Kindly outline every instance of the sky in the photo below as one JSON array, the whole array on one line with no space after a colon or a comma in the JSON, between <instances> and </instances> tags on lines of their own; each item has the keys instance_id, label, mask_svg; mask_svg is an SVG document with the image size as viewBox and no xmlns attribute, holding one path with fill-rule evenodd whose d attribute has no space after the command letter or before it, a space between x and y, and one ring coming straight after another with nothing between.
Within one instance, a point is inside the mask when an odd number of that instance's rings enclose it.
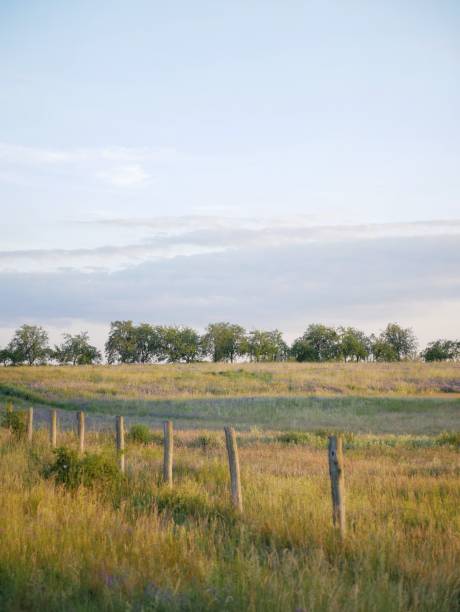
<instances>
[{"instance_id":1,"label":"sky","mask_svg":"<svg viewBox=\"0 0 460 612\"><path fill-rule=\"evenodd\" d=\"M16 327L25 322L44 325L56 342L64 331L88 330L95 343L102 347L110 320L121 319L203 327L211 321L230 320L251 328L281 329L290 341L313 322L361 327L367 331L380 331L389 320L413 327L422 344L439 337L460 338L460 5L456 0L409 1L236 1L231 2L126 0L64 2L56 0L0 1L0 346L7 343Z\"/></svg>"}]
</instances>

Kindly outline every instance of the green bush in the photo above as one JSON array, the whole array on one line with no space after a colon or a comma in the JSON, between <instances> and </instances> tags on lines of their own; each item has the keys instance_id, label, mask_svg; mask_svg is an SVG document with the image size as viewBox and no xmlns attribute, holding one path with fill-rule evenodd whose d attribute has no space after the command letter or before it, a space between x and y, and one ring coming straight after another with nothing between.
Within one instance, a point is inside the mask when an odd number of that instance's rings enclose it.
<instances>
[{"instance_id":1,"label":"green bush","mask_svg":"<svg viewBox=\"0 0 460 612\"><path fill-rule=\"evenodd\" d=\"M313 441L313 434L306 432L294 431L290 431L278 435L276 438L277 441L286 444L293 444L297 445L304 444L311 444Z\"/></svg>"},{"instance_id":2,"label":"green bush","mask_svg":"<svg viewBox=\"0 0 460 612\"><path fill-rule=\"evenodd\" d=\"M444 432L438 436L436 441L438 446L442 446L447 445L456 447L460 449L460 431L454 431L450 432Z\"/></svg>"},{"instance_id":3,"label":"green bush","mask_svg":"<svg viewBox=\"0 0 460 612\"><path fill-rule=\"evenodd\" d=\"M23 412L13 411L13 406L10 402L6 407L6 412L2 415L1 426L10 430L16 437L20 438L25 434L26 430L26 414Z\"/></svg>"},{"instance_id":4,"label":"green bush","mask_svg":"<svg viewBox=\"0 0 460 612\"><path fill-rule=\"evenodd\" d=\"M120 478L120 473L114 460L103 455L91 453L87 453L81 458L75 450L64 447L54 449L55 461L45 469L45 476L49 478L54 477L56 482L72 489L82 485L83 486L91 487L97 483L108 485L114 485Z\"/></svg>"},{"instance_id":5,"label":"green bush","mask_svg":"<svg viewBox=\"0 0 460 612\"><path fill-rule=\"evenodd\" d=\"M148 426L141 424L134 424L130 429L129 433L127 437L128 441L139 444L148 444L152 442L152 434Z\"/></svg>"}]
</instances>

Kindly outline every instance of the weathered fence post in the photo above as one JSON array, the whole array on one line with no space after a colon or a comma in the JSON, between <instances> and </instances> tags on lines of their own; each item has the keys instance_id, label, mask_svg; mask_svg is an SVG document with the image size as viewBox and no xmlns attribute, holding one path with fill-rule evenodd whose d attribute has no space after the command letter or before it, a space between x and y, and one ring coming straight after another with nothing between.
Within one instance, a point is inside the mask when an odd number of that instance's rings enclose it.
<instances>
[{"instance_id":1,"label":"weathered fence post","mask_svg":"<svg viewBox=\"0 0 460 612\"><path fill-rule=\"evenodd\" d=\"M50 440L52 448L56 448L57 444L57 409L52 409L50 415L51 419L50 426Z\"/></svg>"},{"instance_id":2,"label":"weathered fence post","mask_svg":"<svg viewBox=\"0 0 460 612\"><path fill-rule=\"evenodd\" d=\"M125 452L124 429L124 416L117 416L116 421L116 438L117 452L118 454L120 471L123 473L125 472Z\"/></svg>"},{"instance_id":3,"label":"weathered fence post","mask_svg":"<svg viewBox=\"0 0 460 612\"><path fill-rule=\"evenodd\" d=\"M330 436L328 448L329 470L330 475L333 513L333 525L339 529L341 536L345 535L346 528L345 515L345 493L344 476L343 453L343 444L341 436Z\"/></svg>"},{"instance_id":4,"label":"weathered fence post","mask_svg":"<svg viewBox=\"0 0 460 612\"><path fill-rule=\"evenodd\" d=\"M84 454L85 444L85 414L83 411L79 411L77 414L78 433L79 443L79 450L80 454Z\"/></svg>"},{"instance_id":5,"label":"weathered fence post","mask_svg":"<svg viewBox=\"0 0 460 612\"><path fill-rule=\"evenodd\" d=\"M33 436L33 407L29 407L28 411L27 426L27 438L29 442L32 442Z\"/></svg>"},{"instance_id":6,"label":"weathered fence post","mask_svg":"<svg viewBox=\"0 0 460 612\"><path fill-rule=\"evenodd\" d=\"M170 487L172 487L173 481L173 422L170 420L164 422L163 426L164 436L164 451L163 474L163 479L166 484Z\"/></svg>"},{"instance_id":7,"label":"weathered fence post","mask_svg":"<svg viewBox=\"0 0 460 612\"><path fill-rule=\"evenodd\" d=\"M224 429L225 433L231 482L231 488L232 502L235 508L241 513L243 509L240 472L239 461L235 430L231 427L225 427Z\"/></svg>"}]
</instances>

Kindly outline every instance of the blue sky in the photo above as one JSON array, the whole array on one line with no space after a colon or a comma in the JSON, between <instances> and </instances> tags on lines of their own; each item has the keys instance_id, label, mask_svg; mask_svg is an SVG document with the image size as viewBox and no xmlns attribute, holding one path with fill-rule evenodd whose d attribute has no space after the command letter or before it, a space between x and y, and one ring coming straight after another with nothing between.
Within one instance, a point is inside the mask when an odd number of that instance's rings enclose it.
<instances>
[{"instance_id":1,"label":"blue sky","mask_svg":"<svg viewBox=\"0 0 460 612\"><path fill-rule=\"evenodd\" d=\"M0 308L0 344L21 321L42 322L56 337L65 329L88 328L101 343L108 321L115 317L203 326L207 321L233 318L248 326L280 327L292 338L311 321L350 323L373 329L394 318L414 327L423 342L437 336L460 337L459 308L460 186L460 5L454 1L410 2L263 2L41 1L16 2L4 0L0 4L0 205L4 224L0 247L0 278L9 306ZM66 299L77 287L89 293L83 303ZM248 292L265 296L261 303L248 299ZM124 283L132 292L119 299ZM364 253L368 268L361 270Z\"/></svg>"}]
</instances>

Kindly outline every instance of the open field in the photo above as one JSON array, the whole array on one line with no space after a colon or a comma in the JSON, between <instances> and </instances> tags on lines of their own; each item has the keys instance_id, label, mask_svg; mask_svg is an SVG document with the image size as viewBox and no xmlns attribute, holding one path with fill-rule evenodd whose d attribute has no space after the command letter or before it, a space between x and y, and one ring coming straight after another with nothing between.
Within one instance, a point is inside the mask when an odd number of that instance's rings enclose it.
<instances>
[{"instance_id":1,"label":"open field","mask_svg":"<svg viewBox=\"0 0 460 612\"><path fill-rule=\"evenodd\" d=\"M0 368L0 384L18 386L34 391L44 397L64 400L75 398L95 400L99 399L142 400L265 396L383 396L428 396L433 397L460 396L460 363L440 363L402 362L398 363L287 363L243 364L205 363L176 365L60 366Z\"/></svg>"},{"instance_id":2,"label":"open field","mask_svg":"<svg viewBox=\"0 0 460 612\"><path fill-rule=\"evenodd\" d=\"M242 365L201 364L194 366L0 368L0 407L13 400L16 410L33 405L36 431L31 445L0 428L0 609L10 612L35 610L62 611L256 611L363 612L412 611L443 612L460 610L460 397L456 393L460 372L459 365L393 364L347 364L311 365L296 364ZM59 407L58 445L76 449L75 409L86 410L88 457L103 457L115 470L116 478L70 489L49 476L49 466L55 459L48 440L49 407ZM127 440L125 477L117 473L114 443L114 414L125 414L127 427L140 422L157 428L168 417L176 426L173 489L162 484L162 435L154 430L151 443L144 445ZM326 448L328 431L344 431L347 534L342 542L332 527L330 489ZM231 507L228 470L222 426L232 424L238 427L244 508L241 516Z\"/></svg>"},{"instance_id":3,"label":"open field","mask_svg":"<svg viewBox=\"0 0 460 612\"><path fill-rule=\"evenodd\" d=\"M66 415L65 410L85 409L95 428L112 427L112 415L124 414L129 422L142 422L157 428L165 418L173 418L177 428L218 428L231 424L241 429L297 429L306 430L329 429L360 432L431 435L460 428L460 377L460 364L431 364L417 363L383 364L284 364L203 364L176 366L154 366L36 367L0 368L0 405L10 399L20 406L35 405L38 417L46 417L46 407L52 406L64 409L60 420L64 426L74 425L74 415Z\"/></svg>"},{"instance_id":4,"label":"open field","mask_svg":"<svg viewBox=\"0 0 460 612\"><path fill-rule=\"evenodd\" d=\"M239 517L231 511L226 460L222 433L177 432L173 491L166 489L160 479L162 450L159 444L127 446L127 476L116 484L68 490L42 475L52 456L45 432L37 432L32 448L15 440L4 429L0 436L0 606L2 610L177 610L350 611L452 611L460 609L460 460L455 440L427 440L419 447L408 437L396 447L368 443L366 436L350 442L345 453L348 534L341 545L331 526L330 493L324 437L301 445L283 444L273 437L248 433L239 438L245 512ZM90 451L113 456L113 437L94 433L87 438ZM76 447L74 434L62 434L60 442ZM200 448L202 439L207 436L214 444Z\"/></svg>"}]
</instances>

